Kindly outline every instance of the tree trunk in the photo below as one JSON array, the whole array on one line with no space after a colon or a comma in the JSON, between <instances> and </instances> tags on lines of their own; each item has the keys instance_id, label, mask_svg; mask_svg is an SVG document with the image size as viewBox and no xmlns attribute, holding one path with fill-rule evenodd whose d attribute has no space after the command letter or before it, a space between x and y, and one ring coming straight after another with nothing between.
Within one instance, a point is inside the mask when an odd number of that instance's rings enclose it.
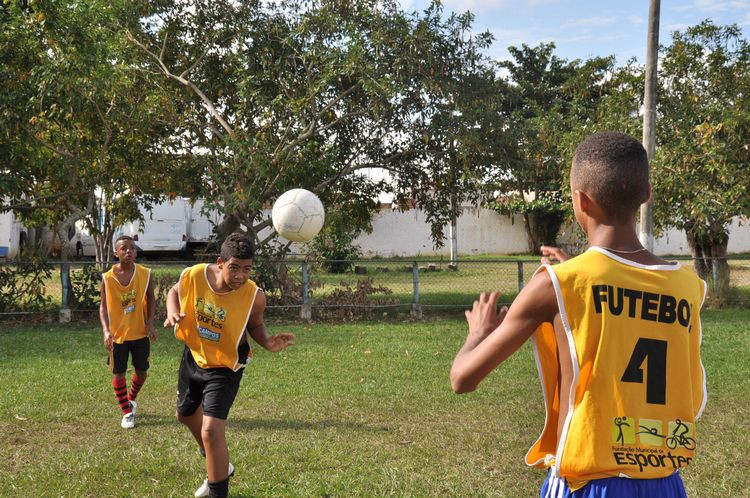
<instances>
[{"instance_id":1,"label":"tree trunk","mask_svg":"<svg viewBox=\"0 0 750 498\"><path fill-rule=\"evenodd\" d=\"M240 219L235 215L230 213L225 215L223 221L216 227L217 241L218 246L220 247L226 237L237 230L240 225Z\"/></svg>"},{"instance_id":2,"label":"tree trunk","mask_svg":"<svg viewBox=\"0 0 750 498\"><path fill-rule=\"evenodd\" d=\"M725 303L728 297L730 286L730 269L727 258L728 235L724 235L716 241L704 241L687 232L687 240L693 256L696 273L708 283L709 297L714 304L719 306Z\"/></svg>"},{"instance_id":3,"label":"tree trunk","mask_svg":"<svg viewBox=\"0 0 750 498\"><path fill-rule=\"evenodd\" d=\"M535 233L532 224L532 217L530 213L526 212L523 215L524 222L524 226L526 233L529 252L536 255L539 251L539 244Z\"/></svg>"}]
</instances>

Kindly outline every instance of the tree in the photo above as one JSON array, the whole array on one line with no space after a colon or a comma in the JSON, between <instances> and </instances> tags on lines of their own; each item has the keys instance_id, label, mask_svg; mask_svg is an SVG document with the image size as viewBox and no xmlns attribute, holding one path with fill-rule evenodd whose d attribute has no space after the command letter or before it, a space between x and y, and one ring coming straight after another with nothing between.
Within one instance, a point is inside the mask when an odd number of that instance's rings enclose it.
<instances>
[{"instance_id":1,"label":"tree","mask_svg":"<svg viewBox=\"0 0 750 498\"><path fill-rule=\"evenodd\" d=\"M118 18L131 14L126 3L93 1L46 4L19 2L6 3L1 19L0 49L3 61L0 78L5 89L0 99L4 164L8 165L0 182L0 193L5 200L0 209L14 209L30 224L56 226L63 259L67 259L68 234L77 220L82 220L95 239L99 263L108 260L113 229L127 220L139 219L138 201L153 199L169 185L170 161L151 147L154 137L164 134L164 129L155 118L164 104L155 92L145 93L143 75L133 71L124 63L129 57L130 44L112 29Z\"/></svg>"},{"instance_id":2,"label":"tree","mask_svg":"<svg viewBox=\"0 0 750 498\"><path fill-rule=\"evenodd\" d=\"M598 57L583 61L568 61L554 56L554 43L543 43L535 47L508 47L513 59L500 64L508 72L511 82L513 117L511 128L516 138L518 160L511 171L497 186L504 198L492 207L502 213L523 215L530 251L537 252L541 244L554 244L558 231L568 213L567 175L576 137L591 131L595 126L597 108L612 89L610 78L614 69L614 57Z\"/></svg>"},{"instance_id":3,"label":"tree","mask_svg":"<svg viewBox=\"0 0 750 498\"><path fill-rule=\"evenodd\" d=\"M728 226L734 216L750 216L750 175L747 168L750 160L750 47L737 26L718 27L707 20L698 25L673 34L672 44L664 49L660 75L661 86L659 99L658 148L653 167L652 179L655 199L655 222L662 227L673 226L685 231L700 277L705 278L712 272L712 260L718 265L719 278L713 291L716 298L723 299L729 285L729 268L725 257L728 243Z\"/></svg>"},{"instance_id":4,"label":"tree","mask_svg":"<svg viewBox=\"0 0 750 498\"><path fill-rule=\"evenodd\" d=\"M262 211L282 192L296 186L316 192L330 210L336 203L361 202L383 192L393 192L400 203L415 199L427 212L438 241L444 221L456 210L445 199L464 196L460 182L441 182L430 171L430 146L435 142L426 130L436 112L435 94L450 103L454 92L463 91L461 85L442 86L442 82L478 73L472 66L484 40L468 36L467 18L442 19L442 8L437 1L422 13L405 14L392 0L248 2L202 1L190 3L164 3L145 20L146 33L128 32L131 42L142 50L145 58L139 69L160 74L181 92L175 92L173 106L181 111L174 116L172 136L181 137L185 152L203 158L202 189L208 208L219 208L226 214L220 230L225 234L244 224L262 248L276 237ZM375 203L370 201L347 220L348 226L366 230ZM373 167L388 170L392 181L374 180L361 173ZM452 175L457 178L475 166L463 163Z\"/></svg>"}]
</instances>

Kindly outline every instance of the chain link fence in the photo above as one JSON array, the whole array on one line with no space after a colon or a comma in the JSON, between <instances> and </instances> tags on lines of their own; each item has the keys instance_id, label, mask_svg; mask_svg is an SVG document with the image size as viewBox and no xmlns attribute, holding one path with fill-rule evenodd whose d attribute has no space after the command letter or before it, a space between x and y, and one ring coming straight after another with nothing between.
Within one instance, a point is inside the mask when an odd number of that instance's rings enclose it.
<instances>
[{"instance_id":1,"label":"chain link fence","mask_svg":"<svg viewBox=\"0 0 750 498\"><path fill-rule=\"evenodd\" d=\"M391 259L349 261L313 260L260 260L256 262L254 279L267 292L267 316L310 319L358 319L408 313L417 318L447 310L457 310L469 308L480 292L500 291L502 304L509 304L539 267L538 259L459 260L455 265L444 259L421 260ZM0 262L0 318L21 320L44 317L51 320L90 319L97 316L100 296L102 267L90 261L63 262L38 260ZM703 261L709 286L708 306L750 306L750 258L730 257L725 260ZM167 291L177 281L182 270L195 262L180 261L138 260L151 269L158 306L157 320L163 316ZM683 265L695 265L689 257L680 260Z\"/></svg>"}]
</instances>

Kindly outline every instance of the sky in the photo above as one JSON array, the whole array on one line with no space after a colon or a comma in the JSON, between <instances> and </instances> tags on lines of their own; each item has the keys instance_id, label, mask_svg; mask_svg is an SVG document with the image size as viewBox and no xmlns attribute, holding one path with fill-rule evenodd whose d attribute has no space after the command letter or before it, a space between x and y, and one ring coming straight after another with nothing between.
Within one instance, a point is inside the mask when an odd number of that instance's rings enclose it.
<instances>
[{"instance_id":1,"label":"sky","mask_svg":"<svg viewBox=\"0 0 750 498\"><path fill-rule=\"evenodd\" d=\"M634 57L641 63L645 63L646 55L649 0L608 1L580 0L443 0L444 11L464 12L468 10L475 14L474 28L476 32L490 31L496 39L487 53L494 59L503 60L509 59L508 46L519 46L523 43L533 47L543 42L554 42L556 46L555 55L568 60L615 55L617 65L622 65ZM681 31L708 18L718 25L738 24L746 38L750 37L750 0L661 0L659 42L663 45L670 45L672 32ZM399 0L405 11L422 10L429 4L429 0Z\"/></svg>"}]
</instances>

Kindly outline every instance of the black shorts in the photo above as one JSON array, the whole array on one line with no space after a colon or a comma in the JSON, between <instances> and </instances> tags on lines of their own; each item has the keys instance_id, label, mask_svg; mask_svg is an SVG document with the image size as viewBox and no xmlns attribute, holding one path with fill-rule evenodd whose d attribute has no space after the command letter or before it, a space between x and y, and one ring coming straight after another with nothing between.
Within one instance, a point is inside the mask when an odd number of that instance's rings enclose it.
<instances>
[{"instance_id":1,"label":"black shorts","mask_svg":"<svg viewBox=\"0 0 750 498\"><path fill-rule=\"evenodd\" d=\"M113 343L113 349L109 353L107 361L111 372L114 374L126 373L127 369L128 358L129 354L132 356L132 364L135 369L141 371L146 371L149 369L150 347L150 342L148 337L144 337L140 339L132 341L125 341L121 344Z\"/></svg>"},{"instance_id":2,"label":"black shorts","mask_svg":"<svg viewBox=\"0 0 750 498\"><path fill-rule=\"evenodd\" d=\"M187 416L193 415L202 403L205 415L225 420L237 394L242 376L244 372L244 367L236 372L229 368L215 368L203 369L197 365L188 347L185 348L179 369L178 386L177 411L180 415ZM244 343L240 348L240 354L246 356L250 346Z\"/></svg>"}]
</instances>

